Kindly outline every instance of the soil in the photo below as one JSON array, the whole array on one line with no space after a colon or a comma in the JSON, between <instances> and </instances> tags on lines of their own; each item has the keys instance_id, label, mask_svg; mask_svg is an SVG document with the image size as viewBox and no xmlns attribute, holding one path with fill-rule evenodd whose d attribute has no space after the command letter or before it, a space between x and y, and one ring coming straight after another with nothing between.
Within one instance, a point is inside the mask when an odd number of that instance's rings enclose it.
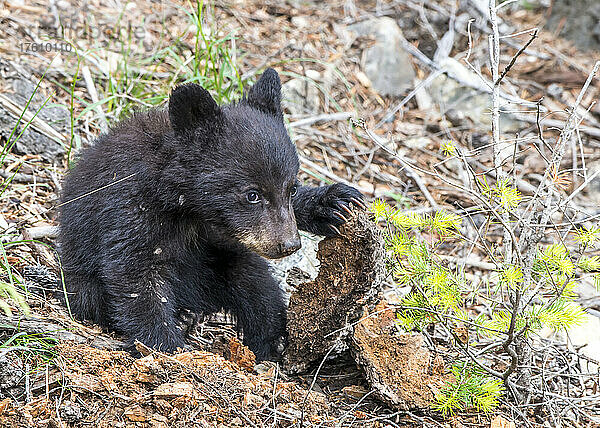
<instances>
[{"instance_id":1,"label":"soil","mask_svg":"<svg viewBox=\"0 0 600 428\"><path fill-rule=\"evenodd\" d=\"M0 374L0 391L5 391L7 399L0 401L0 427L19 427L96 426L100 427L263 426L268 423L280 426L342 426L346 425L377 426L383 415L392 413L371 398L364 376L346 353L325 366L317 378L290 377L281 372L277 363L263 362L257 365L254 354L241 343L228 317L215 316L200 320L190 313L181 322L191 325L190 347L203 348L171 356L159 353L138 343L137 348L143 357L136 359L124 351L101 349L114 347L115 340L94 341L95 347L85 344L85 330L79 335L61 333L45 372L35 371L25 376L26 364L12 352L3 358L10 362ZM323 358L332 345L339 351L347 348L354 323L379 293L383 274L383 240L379 230L366 213L356 212L348 223L341 228L342 236L321 241L317 255L321 263L319 274L314 281L299 284L292 296L289 316L290 350L285 357L285 365L294 373L302 371ZM369 417L366 409L377 411L378 417ZM20 406L11 397L20 396ZM335 331L335 335L327 336L322 332ZM80 343L64 339L72 337Z\"/></svg>"},{"instance_id":2,"label":"soil","mask_svg":"<svg viewBox=\"0 0 600 428\"><path fill-rule=\"evenodd\" d=\"M326 427L334 416L324 395L313 391L308 397L306 390L294 382L278 382L273 369L261 374L253 374L215 354L201 351L187 352L171 356L152 354L136 360L126 352L101 350L84 345L61 344L57 350L62 372L49 372L46 385L41 384L39 393L27 405L16 407L3 401L0 407L0 427L51 427L62 426L81 427L85 426L108 427L156 427L261 426L269 419L277 419L282 426L290 425L303 416L300 404L304 404L304 418L311 423L324 423Z\"/></svg>"}]
</instances>

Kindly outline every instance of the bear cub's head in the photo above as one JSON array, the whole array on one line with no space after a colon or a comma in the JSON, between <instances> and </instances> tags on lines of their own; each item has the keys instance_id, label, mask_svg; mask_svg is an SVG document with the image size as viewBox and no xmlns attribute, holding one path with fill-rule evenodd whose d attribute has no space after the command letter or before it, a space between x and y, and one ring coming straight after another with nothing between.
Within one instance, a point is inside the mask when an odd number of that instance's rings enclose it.
<instances>
[{"instance_id":1,"label":"bear cub's head","mask_svg":"<svg viewBox=\"0 0 600 428\"><path fill-rule=\"evenodd\" d=\"M177 154L179 167L178 176L185 175L178 183L178 191L182 195L175 195L182 210L197 217L214 239L224 241L233 240L267 258L280 258L295 252L301 246L292 204L298 188L297 177L299 163L296 150L285 128L281 108L281 84L278 73L268 68L240 102L219 106L207 91L197 84L185 84L174 89L169 100L169 118L173 132L172 138L180 149Z\"/></svg>"}]
</instances>

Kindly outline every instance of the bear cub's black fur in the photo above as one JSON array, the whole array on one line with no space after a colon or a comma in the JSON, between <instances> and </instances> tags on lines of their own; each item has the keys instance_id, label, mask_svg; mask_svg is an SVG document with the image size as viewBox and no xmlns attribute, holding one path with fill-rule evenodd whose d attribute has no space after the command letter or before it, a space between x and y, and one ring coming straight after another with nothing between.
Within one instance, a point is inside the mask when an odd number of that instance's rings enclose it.
<instances>
[{"instance_id":1,"label":"bear cub's black fur","mask_svg":"<svg viewBox=\"0 0 600 428\"><path fill-rule=\"evenodd\" d=\"M277 72L268 68L240 103L219 106L205 89L195 84L179 85L171 94L168 111L156 110L136 114L100 137L93 146L83 151L78 162L65 178L59 217L61 258L71 311L79 318L89 320L128 336L131 345L134 340L170 353L185 345L184 335L176 321L178 311L186 309L196 313L210 314L223 309L233 313L246 343L259 359L275 358L285 330L285 306L281 289L269 273L264 257L277 258L288 255L300 248L298 228L321 235L334 235L352 202L360 206L361 194L354 188L341 184L316 188L300 186L297 182L299 163L295 148L285 129L281 108L281 85Z\"/></svg>"}]
</instances>

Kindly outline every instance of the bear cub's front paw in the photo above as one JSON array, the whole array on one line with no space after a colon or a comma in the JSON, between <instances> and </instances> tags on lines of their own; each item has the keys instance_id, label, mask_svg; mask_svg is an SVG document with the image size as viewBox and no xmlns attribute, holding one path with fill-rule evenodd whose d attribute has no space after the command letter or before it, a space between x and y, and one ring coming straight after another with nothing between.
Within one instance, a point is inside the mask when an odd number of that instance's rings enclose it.
<instances>
[{"instance_id":1,"label":"bear cub's front paw","mask_svg":"<svg viewBox=\"0 0 600 428\"><path fill-rule=\"evenodd\" d=\"M319 223L320 234L327 236L335 236L340 235L339 226L348 221L352 207L357 207L364 210L366 208L363 200L363 196L357 189L341 183L337 183L327 187L325 192L321 197L316 211L316 219Z\"/></svg>"}]
</instances>

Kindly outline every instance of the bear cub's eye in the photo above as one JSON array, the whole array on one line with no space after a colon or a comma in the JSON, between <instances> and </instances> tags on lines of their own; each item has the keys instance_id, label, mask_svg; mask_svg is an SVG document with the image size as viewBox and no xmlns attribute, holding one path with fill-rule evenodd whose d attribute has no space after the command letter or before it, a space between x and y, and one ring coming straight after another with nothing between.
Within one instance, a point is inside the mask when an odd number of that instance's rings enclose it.
<instances>
[{"instance_id":1,"label":"bear cub's eye","mask_svg":"<svg viewBox=\"0 0 600 428\"><path fill-rule=\"evenodd\" d=\"M291 189L290 196L293 197L297 195L298 188L297 185L294 185Z\"/></svg>"},{"instance_id":2,"label":"bear cub's eye","mask_svg":"<svg viewBox=\"0 0 600 428\"><path fill-rule=\"evenodd\" d=\"M253 203L251 204L256 204L260 202L260 196L258 192L253 190L254 191L249 191L247 194L247 198L248 202Z\"/></svg>"}]
</instances>

